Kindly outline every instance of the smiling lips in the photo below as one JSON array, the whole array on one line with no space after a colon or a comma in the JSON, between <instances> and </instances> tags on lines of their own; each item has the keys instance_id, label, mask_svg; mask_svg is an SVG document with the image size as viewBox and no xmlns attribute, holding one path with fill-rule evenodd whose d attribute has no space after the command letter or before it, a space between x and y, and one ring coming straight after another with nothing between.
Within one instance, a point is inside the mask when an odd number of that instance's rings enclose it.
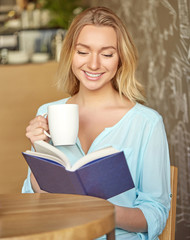
<instances>
[{"instance_id":1,"label":"smiling lips","mask_svg":"<svg viewBox=\"0 0 190 240\"><path fill-rule=\"evenodd\" d=\"M94 73L90 73L86 71L84 71L85 74L88 79L92 80L96 80L100 78L103 74L104 73L96 73L96 74Z\"/></svg>"}]
</instances>

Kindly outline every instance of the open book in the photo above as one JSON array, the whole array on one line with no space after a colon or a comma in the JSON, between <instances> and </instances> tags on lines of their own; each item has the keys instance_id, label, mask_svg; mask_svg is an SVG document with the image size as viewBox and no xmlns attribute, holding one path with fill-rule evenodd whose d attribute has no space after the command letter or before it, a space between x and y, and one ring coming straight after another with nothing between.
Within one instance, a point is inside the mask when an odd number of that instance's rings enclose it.
<instances>
[{"instance_id":1,"label":"open book","mask_svg":"<svg viewBox=\"0 0 190 240\"><path fill-rule=\"evenodd\" d=\"M113 197L134 187L134 184L123 152L120 152L111 147L105 148L88 154L81 158L72 167L66 155L55 147L43 141L37 141L33 144L37 152L30 151L28 150L22 153L42 190L53 193L61 193L80 194L94 196L106 199Z\"/></svg>"}]
</instances>

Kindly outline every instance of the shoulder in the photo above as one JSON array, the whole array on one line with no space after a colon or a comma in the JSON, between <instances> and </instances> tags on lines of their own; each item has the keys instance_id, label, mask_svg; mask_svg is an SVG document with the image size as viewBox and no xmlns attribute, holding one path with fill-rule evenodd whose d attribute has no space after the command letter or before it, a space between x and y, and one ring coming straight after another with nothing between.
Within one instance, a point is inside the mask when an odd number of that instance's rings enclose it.
<instances>
[{"instance_id":1,"label":"shoulder","mask_svg":"<svg viewBox=\"0 0 190 240\"><path fill-rule=\"evenodd\" d=\"M162 116L155 110L151 108L138 103L135 106L135 111L134 111L136 116L139 117L144 120L147 121L154 123L158 121L162 120Z\"/></svg>"},{"instance_id":2,"label":"shoulder","mask_svg":"<svg viewBox=\"0 0 190 240\"><path fill-rule=\"evenodd\" d=\"M148 137L148 138L153 134L156 136L161 136L163 133L165 136L165 128L162 116L155 110L149 107L137 103L135 106L135 107L131 123L131 129L136 132L141 133L144 137Z\"/></svg>"},{"instance_id":3,"label":"shoulder","mask_svg":"<svg viewBox=\"0 0 190 240\"><path fill-rule=\"evenodd\" d=\"M157 126L163 127L163 125L164 125L162 116L155 110L151 108L138 103L135 105L132 110L131 108L130 119L132 121L128 121L130 122L132 127L137 130L138 128L138 131L145 131L143 130L149 131L152 129L159 127ZM127 119L126 119L127 121L129 120Z\"/></svg>"},{"instance_id":4,"label":"shoulder","mask_svg":"<svg viewBox=\"0 0 190 240\"><path fill-rule=\"evenodd\" d=\"M61 104L65 104L69 98L63 98L65 99L60 99L62 100L55 101L48 103L42 105L38 108L37 115L42 115L48 112L47 111L48 106L52 105Z\"/></svg>"}]
</instances>

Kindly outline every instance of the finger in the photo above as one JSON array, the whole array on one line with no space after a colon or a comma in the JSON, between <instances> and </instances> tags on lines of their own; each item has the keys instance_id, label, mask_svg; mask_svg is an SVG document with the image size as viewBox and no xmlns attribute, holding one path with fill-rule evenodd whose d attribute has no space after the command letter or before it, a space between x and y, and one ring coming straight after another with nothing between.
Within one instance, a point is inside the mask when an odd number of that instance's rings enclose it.
<instances>
[{"instance_id":1,"label":"finger","mask_svg":"<svg viewBox=\"0 0 190 240\"><path fill-rule=\"evenodd\" d=\"M40 134L42 135L32 135L28 137L32 144L33 146L34 144L34 142L39 140L43 140L44 141L49 142L50 139L44 134Z\"/></svg>"},{"instance_id":2,"label":"finger","mask_svg":"<svg viewBox=\"0 0 190 240\"><path fill-rule=\"evenodd\" d=\"M27 132L34 131L34 130L40 128L38 129L42 129L48 131L49 129L48 124L45 122L38 121L36 122L31 123L33 124L29 124L29 126L27 126L26 130Z\"/></svg>"},{"instance_id":3,"label":"finger","mask_svg":"<svg viewBox=\"0 0 190 240\"><path fill-rule=\"evenodd\" d=\"M42 128L36 128L31 131L26 131L26 137L30 139L32 142L33 140L31 139L38 137L39 136L43 136L43 139L45 135L46 136L44 133L44 129Z\"/></svg>"},{"instance_id":4,"label":"finger","mask_svg":"<svg viewBox=\"0 0 190 240\"><path fill-rule=\"evenodd\" d=\"M38 116L37 116L33 119L30 121L29 125L32 125L36 123L37 122L43 122L48 124L48 122L47 118L44 117L40 115Z\"/></svg>"},{"instance_id":5,"label":"finger","mask_svg":"<svg viewBox=\"0 0 190 240\"><path fill-rule=\"evenodd\" d=\"M26 132L27 135L28 133L28 136L33 136L31 135L36 136L40 135L44 133L44 129L42 128L34 128L34 129Z\"/></svg>"}]
</instances>

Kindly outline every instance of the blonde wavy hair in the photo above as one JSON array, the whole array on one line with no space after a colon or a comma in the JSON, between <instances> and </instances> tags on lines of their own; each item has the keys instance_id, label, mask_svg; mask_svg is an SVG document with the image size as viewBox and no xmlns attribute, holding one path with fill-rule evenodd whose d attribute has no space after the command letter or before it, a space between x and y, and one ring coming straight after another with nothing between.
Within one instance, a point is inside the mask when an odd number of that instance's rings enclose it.
<instances>
[{"instance_id":1,"label":"blonde wavy hair","mask_svg":"<svg viewBox=\"0 0 190 240\"><path fill-rule=\"evenodd\" d=\"M140 82L137 81L135 77L135 73L137 61L137 53L136 49L128 32L125 26L119 18L110 9L103 7L94 7L85 10L74 18L68 30L64 39L57 74L57 83L58 87L62 89L66 92L72 96L76 94L79 90L79 81L73 73L72 70L72 61L76 43L79 35L83 27L87 25L106 26L113 27L116 32L118 42L119 64L116 74L112 80L112 84L114 88L118 91L120 95L123 95L133 102L138 102L143 104L146 102L145 98L144 89Z\"/></svg>"}]
</instances>

